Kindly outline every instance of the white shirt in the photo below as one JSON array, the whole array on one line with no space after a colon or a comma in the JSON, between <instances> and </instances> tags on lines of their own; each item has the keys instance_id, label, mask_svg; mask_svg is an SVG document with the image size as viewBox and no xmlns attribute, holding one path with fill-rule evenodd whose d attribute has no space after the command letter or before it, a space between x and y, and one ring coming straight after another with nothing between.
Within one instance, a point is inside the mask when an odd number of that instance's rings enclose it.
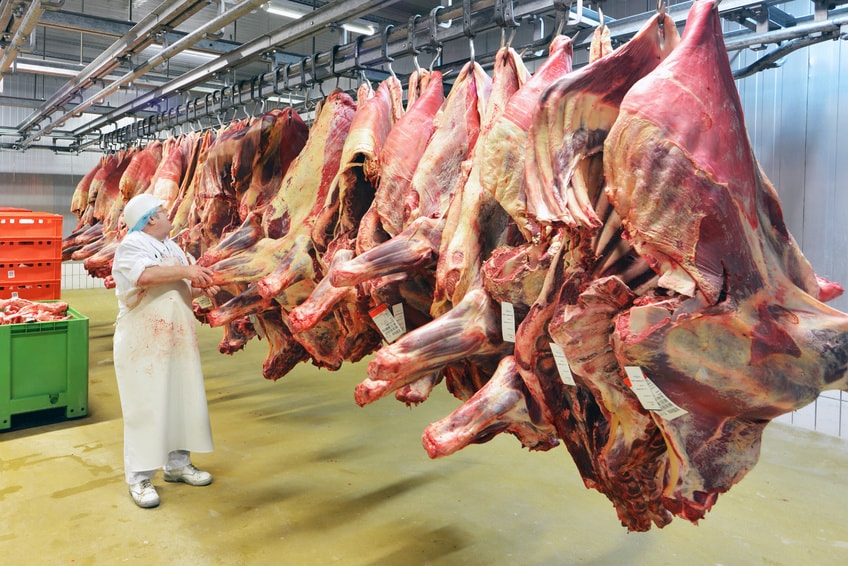
<instances>
[{"instance_id":1,"label":"white shirt","mask_svg":"<svg viewBox=\"0 0 848 566\"><path fill-rule=\"evenodd\" d=\"M119 306L118 319L131 309L138 305L142 298L145 290L137 285L138 280L144 270L148 267L160 265L188 265L192 263L187 255L171 240L167 238L162 242L142 231L134 231L127 234L116 250L113 262L112 273L115 283L115 291ZM186 279L186 285L190 287L190 282Z\"/></svg>"}]
</instances>

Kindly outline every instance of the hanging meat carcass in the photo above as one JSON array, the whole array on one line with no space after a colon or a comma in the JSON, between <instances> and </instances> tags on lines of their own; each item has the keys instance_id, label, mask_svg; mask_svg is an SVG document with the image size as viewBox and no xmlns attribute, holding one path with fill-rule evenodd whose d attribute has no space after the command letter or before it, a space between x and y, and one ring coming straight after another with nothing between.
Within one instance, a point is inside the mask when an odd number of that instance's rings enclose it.
<instances>
[{"instance_id":1,"label":"hanging meat carcass","mask_svg":"<svg viewBox=\"0 0 848 566\"><path fill-rule=\"evenodd\" d=\"M317 259L321 265L321 278L308 298L289 311L288 322L291 331L296 334L313 328L328 316L336 317L346 332L340 347L348 359L360 359L366 350L374 350L381 340L367 312L368 306L367 296L360 296L356 288L336 288L324 274L335 266L353 257L358 228L365 212L372 206L379 172L378 161L387 136L402 115L402 88L398 79L390 77L381 83L375 93L367 82L359 88L357 107L341 157L339 171L327 196L323 210L319 212L311 233Z\"/></svg>"},{"instance_id":2,"label":"hanging meat carcass","mask_svg":"<svg viewBox=\"0 0 848 566\"><path fill-rule=\"evenodd\" d=\"M284 175L292 162L304 147L308 134L308 128L299 115L290 108L272 110L262 115L250 128L245 138L242 154L246 156L253 155L249 172L233 169L233 177L244 176L250 179L250 183L238 200L239 219L243 222L252 211L261 211L269 203L280 186ZM243 168L249 161L243 158Z\"/></svg>"},{"instance_id":3,"label":"hanging meat carcass","mask_svg":"<svg viewBox=\"0 0 848 566\"><path fill-rule=\"evenodd\" d=\"M209 313L210 325L219 325L239 317L282 307L284 321L288 310L300 303L311 293L316 281L316 264L310 233L318 214L323 207L332 182L338 172L343 145L355 111L355 103L345 92L337 91L329 96L317 118L304 148L291 165L283 180L281 188L266 208L262 218L263 238L249 248L238 251L230 257L214 263L214 280L220 283L241 282L250 284L242 294ZM337 347L345 333L335 318L330 318L317 327L294 336L317 364L336 370L344 359ZM281 374L265 374L268 379L278 379Z\"/></svg>"},{"instance_id":4,"label":"hanging meat carcass","mask_svg":"<svg viewBox=\"0 0 848 566\"><path fill-rule=\"evenodd\" d=\"M811 402L824 389L845 388L848 383L848 316L821 304L842 291L838 286L817 278L786 228L777 195L755 160L745 130L741 107L723 41L718 13L712 1L693 5L681 45L658 69L628 92L604 149L609 198L621 217L627 238L660 275L659 286L668 292L644 295L617 316L611 342L619 365L640 367L661 392L686 413L671 419L651 413L668 447L668 463L664 470L662 500L671 512L694 521L703 516L719 495L741 479L757 461L762 430L770 419Z\"/></svg>"},{"instance_id":5,"label":"hanging meat carcass","mask_svg":"<svg viewBox=\"0 0 848 566\"><path fill-rule=\"evenodd\" d=\"M656 15L628 44L553 84L544 95L530 131L523 198L530 224L542 227L538 246L504 249L492 257L486 269L488 287L499 300L519 300L527 282L510 274L522 265L532 274L532 265L545 265L537 259L555 255L541 292L516 332L515 362L534 404L555 427L575 460L587 486L597 488L613 500L622 519L631 529L635 523L650 525L651 517L662 517L665 511L638 494L657 484L645 481L644 476L656 471L654 452L646 449L657 436L649 417L626 397L603 391L601 375L611 370L606 335L594 312L587 308L581 319L587 330L579 340L566 340L550 320L559 309L573 304L580 291L595 278L619 267L641 273L649 270L645 262L613 261L608 258L629 257L621 248L617 216L611 212L603 194L601 150L605 136L616 119L621 99L633 84L657 65L677 43L676 29L671 18ZM577 386L565 387L554 362L548 335L550 322L550 334L559 337L574 370ZM596 381L588 386L582 380L585 371L591 371ZM545 255L540 255L548 241L554 247ZM605 219L612 236L603 231L601 219Z\"/></svg>"},{"instance_id":6,"label":"hanging meat carcass","mask_svg":"<svg viewBox=\"0 0 848 566\"><path fill-rule=\"evenodd\" d=\"M392 239L365 252L354 261L334 263L326 275L332 285L349 288L382 275L403 272L421 273L427 266L428 259L436 258L431 250L437 249L448 201L462 180L461 167L477 140L482 114L490 89L490 80L479 65L470 63L464 66L443 106L432 120L434 130L422 155L416 159L409 153L400 153L397 141L409 139L412 134L409 126L428 122L429 105L440 96L429 94L410 109L414 119L408 120L409 114L399 121L386 140L386 151L382 151L380 189L385 198L392 193L395 200L391 219L384 219L380 213L381 225L406 229ZM293 313L300 329L310 328L344 296L338 293L332 300L326 293L305 302ZM341 278L350 271L362 274L356 281L345 281ZM407 183L405 170L413 163L418 164ZM411 307L426 313L429 309L429 303ZM375 195L374 205L381 211L381 204ZM370 292L360 291L360 296L378 292L372 288ZM404 260L412 260L417 265L411 265ZM422 199L424 208L419 210Z\"/></svg>"}]
</instances>

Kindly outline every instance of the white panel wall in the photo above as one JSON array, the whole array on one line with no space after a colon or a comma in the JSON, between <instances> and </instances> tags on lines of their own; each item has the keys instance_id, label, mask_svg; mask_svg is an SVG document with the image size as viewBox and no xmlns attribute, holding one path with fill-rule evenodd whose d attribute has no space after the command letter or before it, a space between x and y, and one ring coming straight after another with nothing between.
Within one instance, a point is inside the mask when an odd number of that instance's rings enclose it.
<instances>
[{"instance_id":1,"label":"white panel wall","mask_svg":"<svg viewBox=\"0 0 848 566\"><path fill-rule=\"evenodd\" d=\"M736 82L744 108L746 123L754 151L763 169L778 191L787 225L815 270L819 275L848 287L848 150L848 140L845 133L848 129L848 41L828 41L794 52L783 59L781 67L764 71ZM825 392L815 403L777 420L833 435L848 436L848 395L843 392ZM749 64L768 51L756 52L748 50L732 62L740 68ZM811 2L795 2L786 9L798 15L809 9ZM848 296L843 295L828 305L848 313Z\"/></svg>"}]
</instances>

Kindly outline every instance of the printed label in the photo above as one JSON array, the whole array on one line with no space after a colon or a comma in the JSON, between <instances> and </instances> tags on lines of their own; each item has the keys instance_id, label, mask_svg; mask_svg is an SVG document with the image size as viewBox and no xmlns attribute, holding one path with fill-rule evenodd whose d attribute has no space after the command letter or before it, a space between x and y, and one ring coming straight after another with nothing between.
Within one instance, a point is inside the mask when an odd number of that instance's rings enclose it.
<instances>
[{"instance_id":1,"label":"printed label","mask_svg":"<svg viewBox=\"0 0 848 566\"><path fill-rule=\"evenodd\" d=\"M655 411L662 417L667 420L671 420L682 415L687 414L687 411L673 403L651 380L646 377L645 379L652 391L655 399L660 408Z\"/></svg>"},{"instance_id":2,"label":"printed label","mask_svg":"<svg viewBox=\"0 0 848 566\"><path fill-rule=\"evenodd\" d=\"M403 333L397 323L392 313L385 304L381 304L369 311L369 314L386 341L391 343L399 338Z\"/></svg>"},{"instance_id":3,"label":"printed label","mask_svg":"<svg viewBox=\"0 0 848 566\"><path fill-rule=\"evenodd\" d=\"M515 342L515 318L513 304L505 302L501 304L502 328L502 337L505 342Z\"/></svg>"},{"instance_id":4,"label":"printed label","mask_svg":"<svg viewBox=\"0 0 848 566\"><path fill-rule=\"evenodd\" d=\"M9 270L7 273L7 278L11 279L14 278L15 278L15 271L13 270Z\"/></svg>"},{"instance_id":5,"label":"printed label","mask_svg":"<svg viewBox=\"0 0 848 566\"><path fill-rule=\"evenodd\" d=\"M658 410L659 406L648 383L646 378L643 373L641 368L637 366L627 366L624 368L627 375L627 379L626 383L637 397L644 408L648 410Z\"/></svg>"},{"instance_id":6,"label":"printed label","mask_svg":"<svg viewBox=\"0 0 848 566\"><path fill-rule=\"evenodd\" d=\"M398 303L392 306L392 313L395 320L402 333L406 333L406 328L404 312L402 303Z\"/></svg>"},{"instance_id":7,"label":"printed label","mask_svg":"<svg viewBox=\"0 0 848 566\"><path fill-rule=\"evenodd\" d=\"M675 404L649 379L645 376L642 368L635 366L625 366L625 371L628 377L625 381L637 397L644 408L648 410L653 411L666 420L671 420L688 412Z\"/></svg>"},{"instance_id":8,"label":"printed label","mask_svg":"<svg viewBox=\"0 0 848 566\"><path fill-rule=\"evenodd\" d=\"M563 382L568 385L575 386L576 384L565 354L561 346L553 342L550 342L550 346L557 369Z\"/></svg>"}]
</instances>

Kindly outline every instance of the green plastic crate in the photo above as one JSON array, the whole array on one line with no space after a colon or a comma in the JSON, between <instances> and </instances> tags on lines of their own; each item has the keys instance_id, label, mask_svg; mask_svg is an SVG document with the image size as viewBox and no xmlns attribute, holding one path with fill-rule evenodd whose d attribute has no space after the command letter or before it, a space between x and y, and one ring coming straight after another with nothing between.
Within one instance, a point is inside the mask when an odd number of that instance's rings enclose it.
<instances>
[{"instance_id":1,"label":"green plastic crate","mask_svg":"<svg viewBox=\"0 0 848 566\"><path fill-rule=\"evenodd\" d=\"M11 428L12 415L65 407L65 417L72 418L86 416L88 412L88 318L69 306L68 313L73 318L66 320L7 325L0 325L0 430Z\"/></svg>"}]
</instances>

